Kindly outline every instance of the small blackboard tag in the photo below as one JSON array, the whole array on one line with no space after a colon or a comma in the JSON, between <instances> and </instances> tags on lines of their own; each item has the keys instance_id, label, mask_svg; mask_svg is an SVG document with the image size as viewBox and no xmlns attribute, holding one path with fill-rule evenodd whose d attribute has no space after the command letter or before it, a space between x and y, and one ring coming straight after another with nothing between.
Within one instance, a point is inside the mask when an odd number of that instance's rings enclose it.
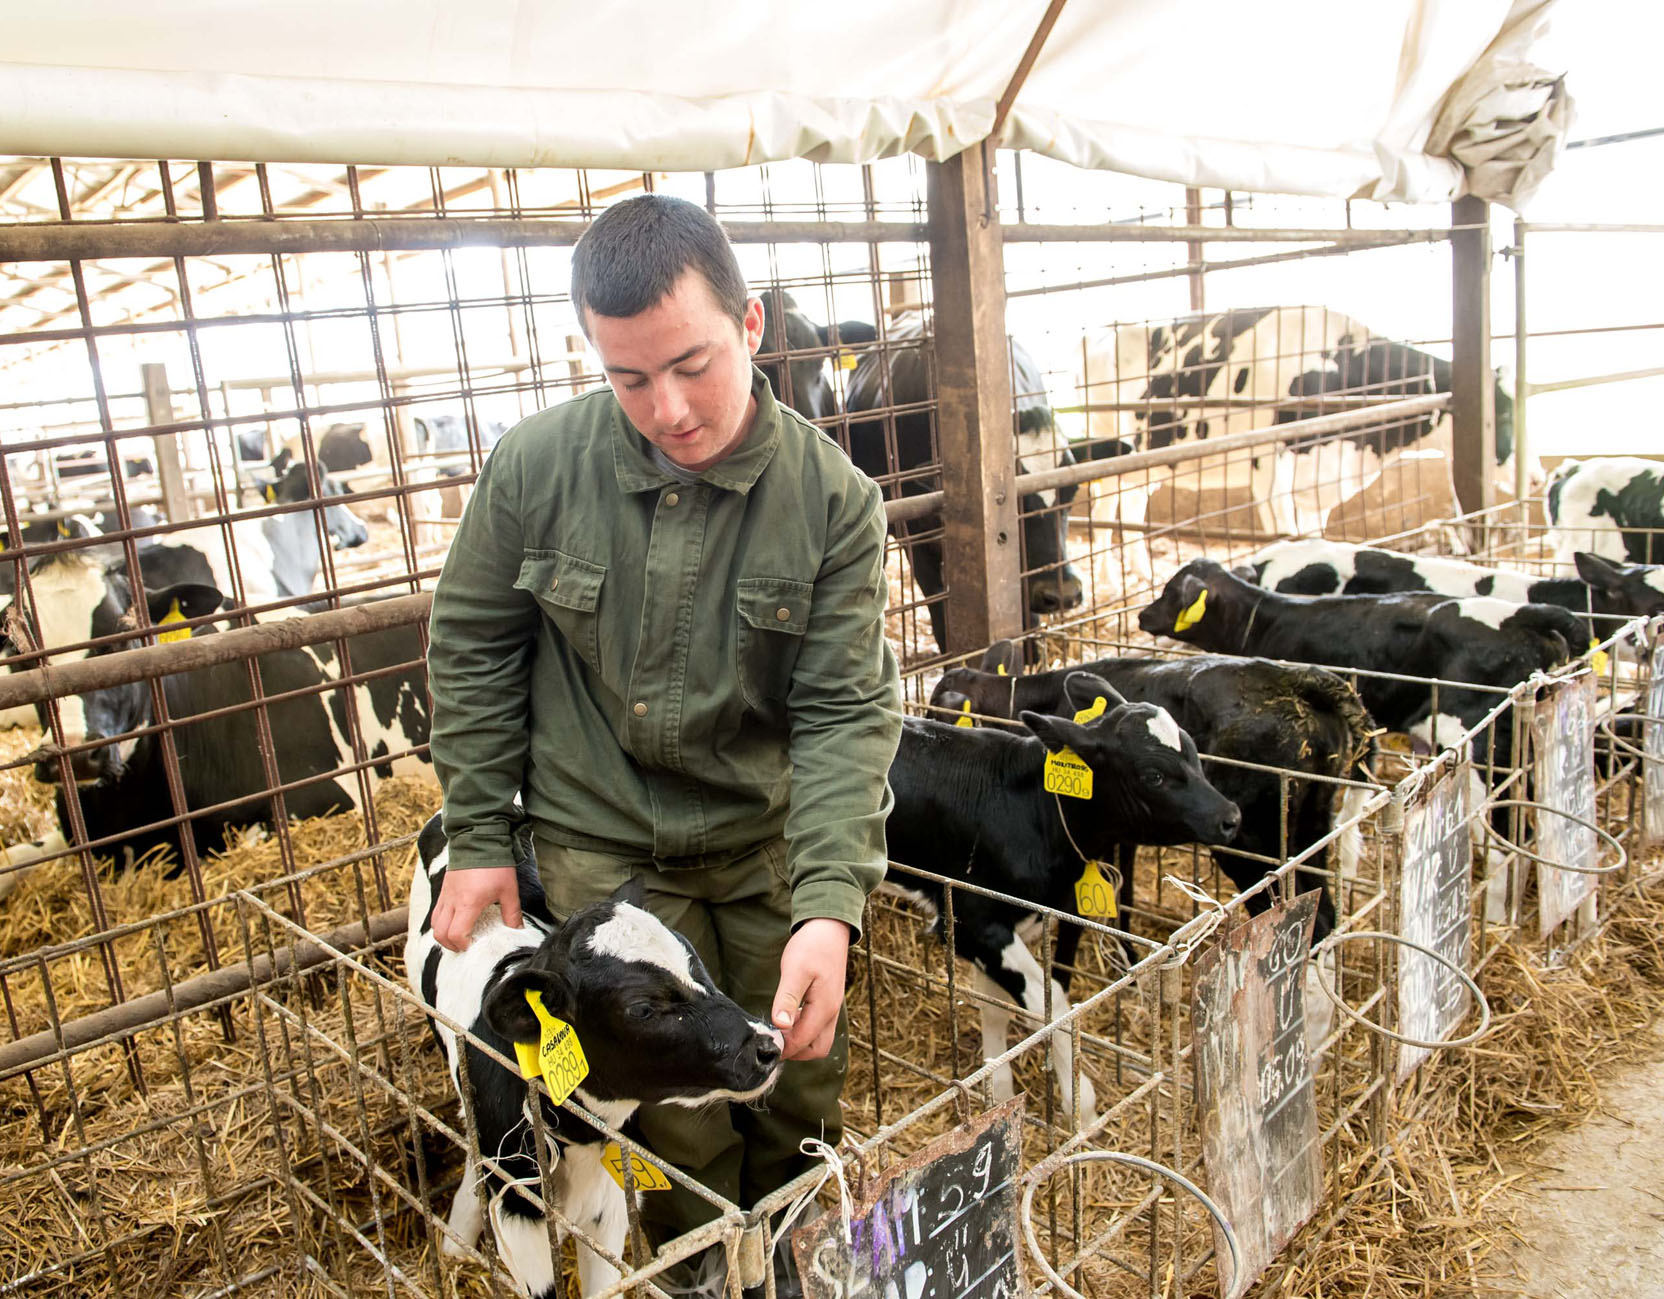
<instances>
[{"instance_id":1,"label":"small blackboard tag","mask_svg":"<svg viewBox=\"0 0 1664 1299\"><path fill-rule=\"evenodd\" d=\"M1237 1234L1242 1263L1235 1277L1230 1277L1229 1250L1217 1225L1214 1229L1221 1293L1227 1299L1242 1295L1319 1206L1322 1190L1321 1154L1313 1084L1307 1051L1304 978L1318 895L1314 890L1251 919L1233 930L1200 961L1195 981L1193 1026L1196 1045L1197 1097L1208 1189Z\"/></svg>"},{"instance_id":2,"label":"small blackboard tag","mask_svg":"<svg viewBox=\"0 0 1664 1299\"><path fill-rule=\"evenodd\" d=\"M1643 826L1646 845L1653 846L1664 841L1664 636L1652 649L1645 711L1648 719L1643 724L1643 781L1644 811Z\"/></svg>"},{"instance_id":3,"label":"small blackboard tag","mask_svg":"<svg viewBox=\"0 0 1664 1299\"><path fill-rule=\"evenodd\" d=\"M1471 761L1465 759L1441 777L1418 791L1404 810L1400 878L1400 931L1404 938L1431 949L1463 970L1469 970L1472 921ZM1472 998L1467 986L1449 968L1413 949L1401 948L1398 971L1398 1029L1402 1036L1429 1043L1446 1039L1467 1014ZM1432 1053L1432 1049L1400 1043L1398 1077L1402 1082Z\"/></svg>"},{"instance_id":4,"label":"small blackboard tag","mask_svg":"<svg viewBox=\"0 0 1664 1299\"><path fill-rule=\"evenodd\" d=\"M1023 1099L1020 1095L942 1136L878 1178L854 1206L848 1243L836 1211L792 1233L792 1244L806 1299L1017 1299L1023 1293L1017 1217Z\"/></svg>"},{"instance_id":5,"label":"small blackboard tag","mask_svg":"<svg viewBox=\"0 0 1664 1299\"><path fill-rule=\"evenodd\" d=\"M1585 675L1548 686L1538 703L1533 718L1535 798L1543 804L1593 823L1596 818L1593 739L1595 682L1592 676ZM1597 840L1591 829L1551 812L1536 813L1536 853L1542 857L1577 868L1569 871L1538 863L1540 936L1547 937L1597 891L1597 876L1587 873L1596 866Z\"/></svg>"}]
</instances>

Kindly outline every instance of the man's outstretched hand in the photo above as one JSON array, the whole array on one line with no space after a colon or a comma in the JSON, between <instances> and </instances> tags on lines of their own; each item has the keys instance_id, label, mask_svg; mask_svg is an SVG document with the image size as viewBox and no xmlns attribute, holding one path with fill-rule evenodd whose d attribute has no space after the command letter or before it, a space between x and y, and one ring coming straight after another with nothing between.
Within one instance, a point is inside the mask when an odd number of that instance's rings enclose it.
<instances>
[{"instance_id":1,"label":"man's outstretched hand","mask_svg":"<svg viewBox=\"0 0 1664 1299\"><path fill-rule=\"evenodd\" d=\"M785 1034L783 1055L786 1060L822 1059L830 1052L844 996L850 929L843 921L818 917L804 922L789 938L781 958L781 978L772 1007L772 1023Z\"/></svg>"},{"instance_id":2,"label":"man's outstretched hand","mask_svg":"<svg viewBox=\"0 0 1664 1299\"><path fill-rule=\"evenodd\" d=\"M433 909L432 927L435 938L443 948L459 953L467 947L475 923L486 908L493 903L500 905L504 924L517 929L522 923L517 874L513 866L497 868L453 869L446 870L439 898Z\"/></svg>"}]
</instances>

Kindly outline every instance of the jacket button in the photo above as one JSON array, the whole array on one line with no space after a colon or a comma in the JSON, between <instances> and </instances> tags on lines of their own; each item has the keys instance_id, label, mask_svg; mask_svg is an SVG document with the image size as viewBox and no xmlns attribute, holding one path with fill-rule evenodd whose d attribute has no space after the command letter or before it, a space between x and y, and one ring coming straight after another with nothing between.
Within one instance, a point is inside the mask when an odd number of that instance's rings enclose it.
<instances>
[{"instance_id":1,"label":"jacket button","mask_svg":"<svg viewBox=\"0 0 1664 1299\"><path fill-rule=\"evenodd\" d=\"M779 621L784 622L789 620L791 616L789 608L785 607L777 608L776 617Z\"/></svg>"},{"instance_id":2,"label":"jacket button","mask_svg":"<svg viewBox=\"0 0 1664 1299\"><path fill-rule=\"evenodd\" d=\"M638 717L646 717L648 710L648 705L644 702L637 702L633 707L634 714Z\"/></svg>"},{"instance_id":3,"label":"jacket button","mask_svg":"<svg viewBox=\"0 0 1664 1299\"><path fill-rule=\"evenodd\" d=\"M679 493L675 492L669 492L664 499L667 507L675 507L679 502Z\"/></svg>"},{"instance_id":4,"label":"jacket button","mask_svg":"<svg viewBox=\"0 0 1664 1299\"><path fill-rule=\"evenodd\" d=\"M552 579L549 585L549 589L552 591L558 589L559 583L559 578L557 577Z\"/></svg>"}]
</instances>

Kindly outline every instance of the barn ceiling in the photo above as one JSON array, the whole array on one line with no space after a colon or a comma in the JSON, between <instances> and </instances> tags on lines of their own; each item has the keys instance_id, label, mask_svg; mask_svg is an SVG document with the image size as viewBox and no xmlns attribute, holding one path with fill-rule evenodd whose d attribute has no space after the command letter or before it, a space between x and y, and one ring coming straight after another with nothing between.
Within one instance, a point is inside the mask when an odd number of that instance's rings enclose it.
<instances>
[{"instance_id":1,"label":"barn ceiling","mask_svg":"<svg viewBox=\"0 0 1664 1299\"><path fill-rule=\"evenodd\" d=\"M1494 102L1479 91L1495 83L1521 88L1504 113L1531 112L1552 84L1520 63L1552 0L1381 0L1341 6L1322 0L922 0L899 6L884 0L784 0L770 4L485 0L249 0L230 6L215 0L64 0L11 9L0 88L0 152L54 156L229 158L285 162L715 170L796 157L858 163L905 152L944 159L987 137L1078 165L1235 190L1423 200L1452 198L1464 184L1461 164L1425 150L1447 105Z\"/></svg>"}]
</instances>

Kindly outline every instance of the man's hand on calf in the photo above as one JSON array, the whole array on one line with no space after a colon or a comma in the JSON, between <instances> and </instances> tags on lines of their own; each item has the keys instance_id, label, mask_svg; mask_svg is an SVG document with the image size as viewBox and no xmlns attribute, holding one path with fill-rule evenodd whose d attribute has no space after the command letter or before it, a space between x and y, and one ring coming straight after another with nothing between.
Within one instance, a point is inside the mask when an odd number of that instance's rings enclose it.
<instances>
[{"instance_id":1,"label":"man's hand on calf","mask_svg":"<svg viewBox=\"0 0 1664 1299\"><path fill-rule=\"evenodd\" d=\"M517 874L513 866L499 868L451 869L446 871L439 898L433 908L432 929L436 939L444 948L459 953L467 947L475 923L487 907L494 903L500 906L504 924L517 929L522 923Z\"/></svg>"},{"instance_id":2,"label":"man's hand on calf","mask_svg":"<svg viewBox=\"0 0 1664 1299\"><path fill-rule=\"evenodd\" d=\"M772 1006L772 1023L785 1033L784 1056L787 1060L824 1058L830 1052L844 995L850 930L843 921L818 917L804 922L789 938L781 958L781 980Z\"/></svg>"}]
</instances>

